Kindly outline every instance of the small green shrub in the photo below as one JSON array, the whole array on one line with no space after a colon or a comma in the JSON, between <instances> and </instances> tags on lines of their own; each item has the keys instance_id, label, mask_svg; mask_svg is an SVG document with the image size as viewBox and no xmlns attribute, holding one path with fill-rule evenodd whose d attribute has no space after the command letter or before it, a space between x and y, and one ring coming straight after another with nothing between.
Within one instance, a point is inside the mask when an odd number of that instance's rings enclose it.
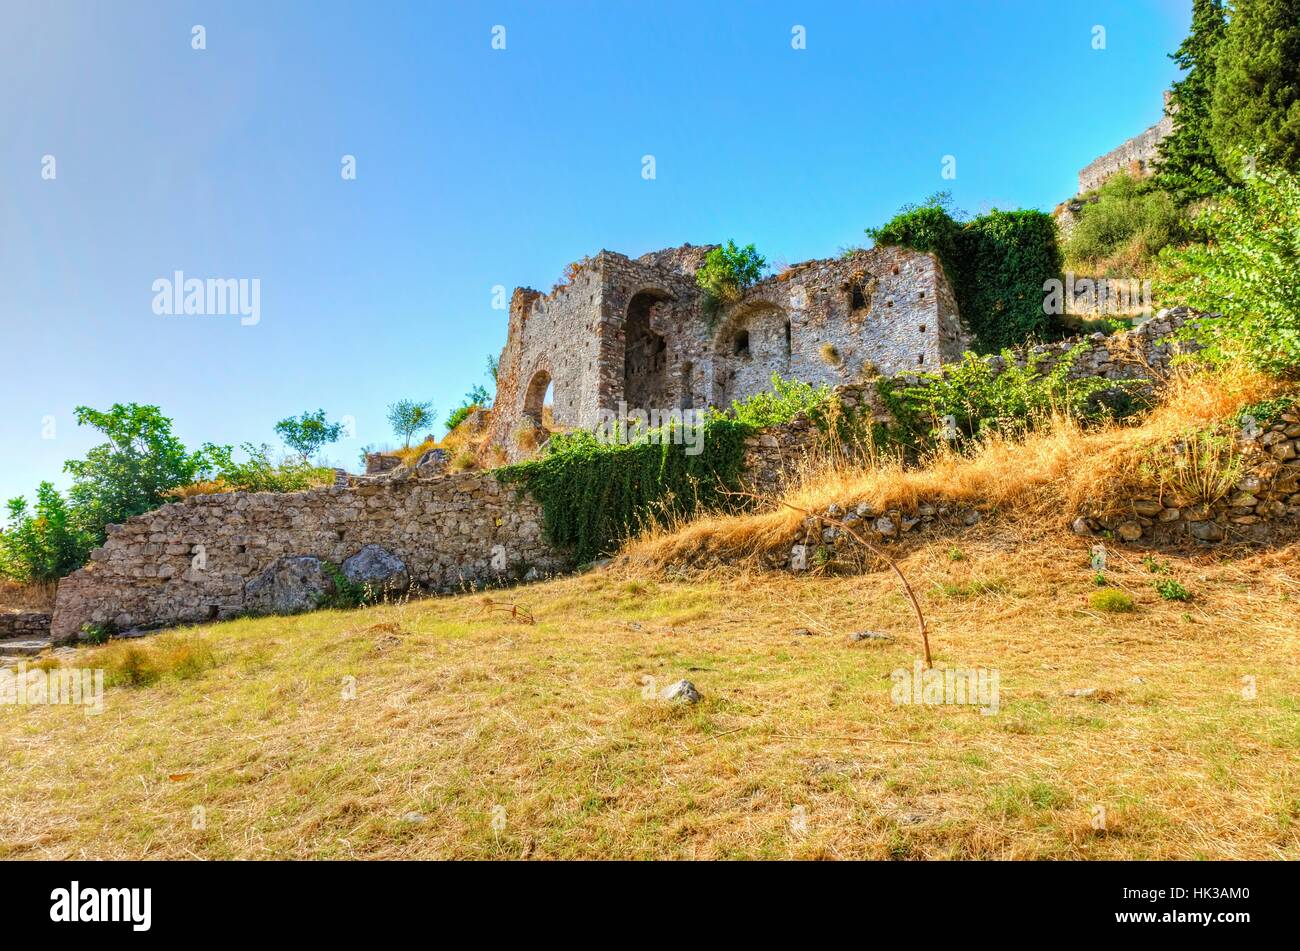
<instances>
[{"instance_id":1,"label":"small green shrub","mask_svg":"<svg viewBox=\"0 0 1300 951\"><path fill-rule=\"evenodd\" d=\"M787 380L774 373L771 378L772 390L755 393L745 399L732 402L731 413L738 422L757 428L763 428L787 422L800 414L814 414L825 407L833 395L831 388L824 384L818 386L798 380Z\"/></svg>"},{"instance_id":2,"label":"small green shrub","mask_svg":"<svg viewBox=\"0 0 1300 951\"><path fill-rule=\"evenodd\" d=\"M1151 574L1161 574L1166 575L1170 573L1170 567L1167 562L1162 562L1152 556L1148 555L1141 560L1143 565Z\"/></svg>"},{"instance_id":3,"label":"small green shrub","mask_svg":"<svg viewBox=\"0 0 1300 951\"><path fill-rule=\"evenodd\" d=\"M714 248L708 252L704 263L697 271L695 277L697 285L706 293L706 309L714 314L722 305L738 300L744 289L759 281L767 262L756 250L752 243L740 248L730 239L726 244Z\"/></svg>"},{"instance_id":4,"label":"small green shrub","mask_svg":"<svg viewBox=\"0 0 1300 951\"><path fill-rule=\"evenodd\" d=\"M492 397L486 388L480 385L475 385L466 395L461 405L452 410L445 421L448 432L454 429L475 410L490 404Z\"/></svg>"},{"instance_id":5,"label":"small green shrub","mask_svg":"<svg viewBox=\"0 0 1300 951\"><path fill-rule=\"evenodd\" d=\"M1089 599L1091 606L1096 610L1108 613L1131 613L1136 609L1133 600L1127 593L1114 589L1105 589L1092 592Z\"/></svg>"},{"instance_id":6,"label":"small green shrub","mask_svg":"<svg viewBox=\"0 0 1300 951\"><path fill-rule=\"evenodd\" d=\"M348 579L339 566L325 560L322 564L324 573L332 580L334 591L321 600L320 607L333 609L348 610L364 606L374 602L374 592L370 585L359 584Z\"/></svg>"},{"instance_id":7,"label":"small green shrub","mask_svg":"<svg viewBox=\"0 0 1300 951\"><path fill-rule=\"evenodd\" d=\"M278 464L271 460L271 446L246 443L241 448L248 457L246 461L235 461L232 446L206 445L205 449L213 479L208 482L178 488L165 493L171 497L181 497L201 491L213 491L292 492L333 483L335 475L332 469L313 465L298 459L290 458Z\"/></svg>"},{"instance_id":8,"label":"small green shrub","mask_svg":"<svg viewBox=\"0 0 1300 951\"><path fill-rule=\"evenodd\" d=\"M84 624L81 629L82 640L89 645L101 645L106 643L109 639L111 632L110 628L104 625Z\"/></svg>"},{"instance_id":9,"label":"small green shrub","mask_svg":"<svg viewBox=\"0 0 1300 951\"><path fill-rule=\"evenodd\" d=\"M1295 407L1300 401L1300 397L1294 396L1285 396L1275 399L1262 401L1248 405L1239 410L1233 420L1237 427L1244 426L1248 418L1253 419L1258 427L1262 429L1275 423L1282 414Z\"/></svg>"},{"instance_id":10,"label":"small green shrub","mask_svg":"<svg viewBox=\"0 0 1300 951\"><path fill-rule=\"evenodd\" d=\"M1049 372L1040 369L1047 356L1033 353L1020 365L1013 352L1003 352L1004 369L1000 372L987 361L968 352L962 361L937 372L918 375L914 384L887 379L878 384L878 392L896 421L891 433L894 441L924 449L945 441L957 444L995 432L1012 435L1023 434L1056 413L1087 421L1112 415L1101 396L1126 385L1094 377L1070 378L1073 362L1083 348L1082 344L1063 357ZM950 419L954 431L946 429Z\"/></svg>"},{"instance_id":11,"label":"small green shrub","mask_svg":"<svg viewBox=\"0 0 1300 951\"><path fill-rule=\"evenodd\" d=\"M1187 602L1191 600L1191 596L1189 592L1183 585L1173 578L1161 578L1154 582L1155 589L1162 599L1169 601Z\"/></svg>"}]
</instances>

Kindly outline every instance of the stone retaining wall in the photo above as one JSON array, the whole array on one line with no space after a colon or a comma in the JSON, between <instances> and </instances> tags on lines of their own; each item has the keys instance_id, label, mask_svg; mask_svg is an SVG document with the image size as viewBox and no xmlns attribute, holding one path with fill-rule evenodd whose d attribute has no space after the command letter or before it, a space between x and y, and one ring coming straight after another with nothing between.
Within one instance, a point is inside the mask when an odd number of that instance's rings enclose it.
<instances>
[{"instance_id":1,"label":"stone retaining wall","mask_svg":"<svg viewBox=\"0 0 1300 951\"><path fill-rule=\"evenodd\" d=\"M0 639L35 637L43 637L48 635L51 627L51 615L45 612L17 610L18 611L0 611Z\"/></svg>"},{"instance_id":2,"label":"stone retaining wall","mask_svg":"<svg viewBox=\"0 0 1300 951\"><path fill-rule=\"evenodd\" d=\"M1245 457L1244 473L1228 496L1209 505L1188 502L1171 493L1161 498L1150 495L1121 500L1108 506L1106 514L1079 513L1071 525L1074 533L1120 543L1205 546L1220 543L1261 543L1271 541L1281 529L1293 538L1300 527L1300 409L1287 413L1254 439L1239 438L1237 447ZM888 546L937 526L968 527L977 524L983 516L976 508L936 498L907 507L877 508L869 504L831 504L822 515L806 517L793 539L787 567L796 572L835 562L839 554L862 549L858 542L830 519L846 524L873 544Z\"/></svg>"},{"instance_id":3,"label":"stone retaining wall","mask_svg":"<svg viewBox=\"0 0 1300 951\"><path fill-rule=\"evenodd\" d=\"M110 527L107 543L92 553L89 565L60 581L52 627L56 639L72 638L88 623L120 630L236 617L263 603L267 585L284 587L286 575L306 568L290 561L305 558L342 565L367 546L377 545L403 563L408 580L425 589L442 591L522 577L530 571L557 571L567 567L565 559L541 539L540 506L490 475L477 472L423 479L406 469L401 477L293 493L232 493L191 497ZM323 567L309 568L319 582Z\"/></svg>"}]
</instances>

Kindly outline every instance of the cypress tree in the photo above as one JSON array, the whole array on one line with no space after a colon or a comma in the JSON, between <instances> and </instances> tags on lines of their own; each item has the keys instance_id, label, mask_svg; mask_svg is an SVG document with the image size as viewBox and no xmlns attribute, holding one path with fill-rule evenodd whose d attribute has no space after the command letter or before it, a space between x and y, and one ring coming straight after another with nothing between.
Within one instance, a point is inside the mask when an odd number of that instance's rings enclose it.
<instances>
[{"instance_id":1,"label":"cypress tree","mask_svg":"<svg viewBox=\"0 0 1300 951\"><path fill-rule=\"evenodd\" d=\"M1217 54L1227 28L1224 0L1193 0L1191 31L1171 57L1186 74L1173 84L1168 111L1175 129L1161 144L1156 179L1158 185L1182 205L1221 191L1231 182L1217 160L1210 133L1213 92L1215 87Z\"/></svg>"},{"instance_id":2,"label":"cypress tree","mask_svg":"<svg viewBox=\"0 0 1300 951\"><path fill-rule=\"evenodd\" d=\"M1300 0L1235 0L1225 37L1219 49L1213 95L1211 139L1221 167L1230 170L1235 177L1246 177L1249 159L1293 171L1300 169Z\"/></svg>"}]
</instances>

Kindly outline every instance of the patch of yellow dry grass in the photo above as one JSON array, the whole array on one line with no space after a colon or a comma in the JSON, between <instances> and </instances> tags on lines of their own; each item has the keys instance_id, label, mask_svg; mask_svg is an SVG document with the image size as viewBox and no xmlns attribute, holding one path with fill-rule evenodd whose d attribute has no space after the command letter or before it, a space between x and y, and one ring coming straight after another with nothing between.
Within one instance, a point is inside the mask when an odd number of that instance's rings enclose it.
<instances>
[{"instance_id":1,"label":"patch of yellow dry grass","mask_svg":"<svg viewBox=\"0 0 1300 951\"><path fill-rule=\"evenodd\" d=\"M41 583L23 584L7 579L0 579L0 610L14 609L49 612L53 610L56 586L52 583Z\"/></svg>"},{"instance_id":2,"label":"patch of yellow dry grass","mask_svg":"<svg viewBox=\"0 0 1300 951\"><path fill-rule=\"evenodd\" d=\"M910 550L901 563L924 599L938 666L985 667L1000 672L1000 710L988 716L971 706L901 706L891 702L891 671L911 669L918 655L910 614L890 575L814 577L722 570L675 580L602 571L493 595L528 607L537 623L521 624L470 595L359 610L213 624L177 636L209 643L216 665L191 676L109 688L99 716L64 707L0 707L0 855L15 858L1300 858L1300 692L1297 547L1243 557L1226 551L1167 557L1169 571L1194 593L1191 605L1162 601L1137 556L1115 553L1107 582L1134 597L1134 613L1104 616L1087 605L1094 587L1085 540L999 519ZM694 707L665 705L645 695L685 676L705 697ZM896 639L850 643L848 633L868 627ZM69 664L97 663L89 650Z\"/></svg>"},{"instance_id":3,"label":"patch of yellow dry grass","mask_svg":"<svg viewBox=\"0 0 1300 951\"><path fill-rule=\"evenodd\" d=\"M832 503L847 507L866 502L877 510L914 510L922 503L976 508L985 512L1014 511L1019 516L1065 527L1085 507L1099 514L1109 513L1138 495L1168 496L1230 489L1212 477L1234 462L1218 442L1205 447L1193 440L1185 451L1208 469L1205 486L1190 485L1191 478L1177 477L1161 454L1193 433L1221 424L1243 406L1279 394L1283 385L1246 373L1221 374L1180 372L1166 384L1160 404L1137 426L1111 424L1084 430L1069 417L1058 417L1021 439L993 435L969 452L941 451L919 467L908 467L886 456L861 465L810 463L783 499L796 508L770 505L752 515L707 516L647 533L627 546L623 555L633 563L662 567L679 563L704 564L714 560L759 562L788 547L805 516L799 509L823 513ZM1214 501L1210 498L1183 498L1184 503Z\"/></svg>"},{"instance_id":4,"label":"patch of yellow dry grass","mask_svg":"<svg viewBox=\"0 0 1300 951\"><path fill-rule=\"evenodd\" d=\"M450 466L453 471L465 471L478 466L477 456L481 445L487 434L487 426L473 431L463 422L443 436L440 440L429 438L417 445L385 451L387 455L399 457L405 465L413 465L426 452L434 448L446 449L450 456ZM490 408L486 419L492 418Z\"/></svg>"}]
</instances>

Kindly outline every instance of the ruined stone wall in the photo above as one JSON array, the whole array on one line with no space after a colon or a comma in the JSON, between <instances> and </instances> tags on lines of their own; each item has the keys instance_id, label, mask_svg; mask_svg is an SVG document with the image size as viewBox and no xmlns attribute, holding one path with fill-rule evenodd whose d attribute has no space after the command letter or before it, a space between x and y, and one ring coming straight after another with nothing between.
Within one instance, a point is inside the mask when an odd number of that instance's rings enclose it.
<instances>
[{"instance_id":1,"label":"ruined stone wall","mask_svg":"<svg viewBox=\"0 0 1300 951\"><path fill-rule=\"evenodd\" d=\"M23 610L0 611L0 639L46 636L49 632L51 621L51 615L43 611Z\"/></svg>"},{"instance_id":2,"label":"ruined stone wall","mask_svg":"<svg viewBox=\"0 0 1300 951\"><path fill-rule=\"evenodd\" d=\"M706 313L704 297L693 278L711 248L687 245L631 258L606 250L585 262L573 282L545 297L526 289L515 291L506 346L501 358L492 432L487 442L507 462L526 457L546 433L519 440L519 428L534 429L539 418L542 381L555 382L555 423L562 428L595 428L604 412L720 407L770 388L772 375L838 385L869 373L933 368L960 355L968 342L958 317L954 293L934 256L896 247L860 251L844 258L803 262L757 284L719 314Z\"/></svg>"},{"instance_id":3,"label":"ruined stone wall","mask_svg":"<svg viewBox=\"0 0 1300 951\"><path fill-rule=\"evenodd\" d=\"M265 607L260 595L280 577L303 568L286 562L320 560L344 567L374 545L401 562L403 576L424 589L447 590L565 570L568 560L542 539L540 505L488 473L445 474L432 461L351 480L351 484L294 493L233 493L192 497L111 527L106 545L92 553L90 565L60 581L52 629L55 638L73 637L85 623L118 628L146 627L229 618ZM1300 416L1291 413L1259 437L1261 464L1244 477L1233 496L1208 509L1137 498L1131 517L1083 514L1080 531L1117 531L1120 537L1188 537L1206 542L1267 529L1268 524L1300 516ZM1115 379L1153 379L1166 372L1179 347L1169 336L1193 314L1167 310L1132 332L1087 338L1072 373ZM800 465L823 440L816 427L805 417L751 435L746 444L745 479L753 491L773 495L798 474ZM877 536L888 539L936 519L973 517L937 503L904 512L861 513ZM883 423L890 420L874 381L836 386L842 405ZM1038 351L1048 368L1081 342L1075 339L1018 352L1017 363ZM631 268L620 276L624 290L638 286ZM1003 357L984 357L1000 368ZM828 527L818 525L814 532L819 539Z\"/></svg>"},{"instance_id":4,"label":"ruined stone wall","mask_svg":"<svg viewBox=\"0 0 1300 951\"><path fill-rule=\"evenodd\" d=\"M1136 177L1143 177L1152 173L1159 154L1158 146L1173 130L1173 118L1166 114L1156 124L1090 163L1078 173L1078 193L1083 194L1097 189L1111 176L1121 171L1128 171ZM1169 92L1164 96L1166 109L1169 105Z\"/></svg>"},{"instance_id":5,"label":"ruined stone wall","mask_svg":"<svg viewBox=\"0 0 1300 951\"><path fill-rule=\"evenodd\" d=\"M794 266L749 288L742 300L725 311L715 327L705 330L697 359L711 371L708 404L720 406L770 388L772 373L817 384L840 385L870 375L934 369L960 352L965 342L957 316L955 295L934 256L901 248L878 248L842 258L812 261Z\"/></svg>"},{"instance_id":6,"label":"ruined stone wall","mask_svg":"<svg viewBox=\"0 0 1300 951\"><path fill-rule=\"evenodd\" d=\"M1072 351L1081 347L1071 366L1071 378L1095 377L1114 380L1154 381L1166 375L1176 357L1190 345L1174 340L1175 332L1196 314L1185 307L1163 311L1134 330L1107 335L1098 333L1085 338L1075 338L1012 350L1014 363L1022 367L1031 356L1041 357L1040 372L1047 373ZM772 495L797 475L800 465L809 454L825 446L825 439L807 418L802 416L766 429L746 440L745 476L753 491ZM835 386L834 392L842 407L867 422L893 424L892 414L880 396L876 379ZM1006 360L1000 355L987 355L979 358L999 373L1007 367ZM905 383L919 383L919 375L908 373L894 377Z\"/></svg>"},{"instance_id":7,"label":"ruined stone wall","mask_svg":"<svg viewBox=\"0 0 1300 951\"><path fill-rule=\"evenodd\" d=\"M234 493L194 496L110 527L107 543L92 553L89 565L60 581L52 630L57 638L73 637L85 623L125 629L229 618L249 611L256 585L286 559L307 556L340 565L369 545L378 545L403 562L410 581L434 591L519 577L530 569L554 571L565 567L565 560L541 539L540 506L489 474L467 473L423 479L401 469L399 477L378 479L347 488L333 487L294 493Z\"/></svg>"}]
</instances>

